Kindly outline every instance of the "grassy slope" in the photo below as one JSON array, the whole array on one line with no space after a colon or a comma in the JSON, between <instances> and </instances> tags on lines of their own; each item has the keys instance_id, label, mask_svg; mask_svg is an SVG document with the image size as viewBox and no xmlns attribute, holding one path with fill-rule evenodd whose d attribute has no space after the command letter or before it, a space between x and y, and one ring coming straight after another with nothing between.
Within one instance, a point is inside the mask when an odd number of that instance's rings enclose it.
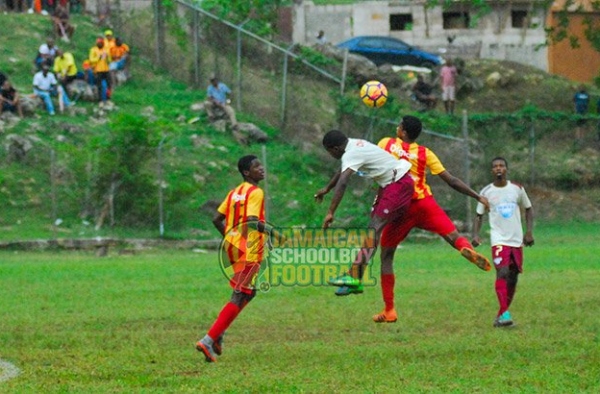
<instances>
[{"instance_id":1,"label":"grassy slope","mask_svg":"<svg viewBox=\"0 0 600 394\"><path fill-rule=\"evenodd\" d=\"M241 180L236 168L237 158L252 152L262 158L261 148L258 144L247 148L237 145L230 136L204 126L202 121L190 125L180 119L189 119L197 115L189 109L190 104L203 100L204 91L194 90L181 83L170 80L166 74L155 69L151 62L140 56L133 60L133 78L124 86L116 90L113 98L119 108L118 113L140 114L152 106L158 122L166 122L172 130L165 140L166 180L170 187L166 189L167 199L171 195L173 203L167 200L167 232L174 228L168 224L174 222L178 228L185 228L185 233L175 232L167 235L188 237L194 234L202 236L207 229L214 236L208 220L212 214L197 209L210 200L220 200L228 190ZM320 215L314 215L315 207L312 201L312 193L328 180L330 172L320 170L323 164L316 156L299 152L297 147L277 138L277 131L259 123L273 138L267 149L268 163L277 163L277 169L270 172L268 180L271 213L280 222L319 225ZM14 206L18 211L6 210L0 219L5 227L4 238L11 239L25 237L48 237L52 235L50 228L50 210L47 198L47 166L13 164L5 166L2 180L5 186L0 193L0 199L8 206ZM44 41L50 25L49 19L36 15L10 15L0 15L0 35L13 38L4 42L1 48L0 69L8 75L22 94L29 94L33 72L31 61L39 45ZM55 147L59 135L66 135L66 143L61 145L63 150L75 148L94 138L100 138L111 129L109 125L100 125L88 121L89 115L70 117L60 115L51 119L41 109L34 118L28 118L16 126L11 132L34 136ZM75 15L74 22L78 27L73 43L67 44L57 41L59 46L73 52L79 65L86 56L100 28L93 26L88 19ZM66 217L61 236L82 234L88 236L96 234L88 228L82 231L77 217ZM64 132L65 124L78 124L84 131L76 137ZM94 103L79 102L79 106L85 108L91 116ZM192 136L196 136L204 142L198 146L193 145ZM36 187L27 186L24 179L32 179ZM27 199L17 198L24 189ZM293 210L285 208L290 204L301 209ZM156 234L154 224L148 235ZM23 218L30 215L38 219Z\"/></svg>"},{"instance_id":2,"label":"grassy slope","mask_svg":"<svg viewBox=\"0 0 600 394\"><path fill-rule=\"evenodd\" d=\"M166 225L167 237L211 237L215 235L209 220L212 211L197 209L208 202L221 199L225 192L240 180L234 164L241 155L252 152L262 157L260 146L240 147L227 135L205 127L203 121L190 125L179 119L188 119L196 115L189 108L190 104L202 100L204 92L174 81L153 66L152 62L136 54L133 66L133 79L114 93L114 100L119 107L119 113L140 114L152 106L155 118L172 128L165 141L166 173ZM326 182L336 163L324 155L308 129L303 131L301 144L291 144L274 129L256 122L269 132L272 138L267 147L270 218L280 225L319 226L325 207L313 204L312 194ZM49 197L48 162L37 159L23 164L15 163L2 167L0 202L5 208L0 223L4 230L0 237L10 239L57 236L50 224L53 220ZM0 69L9 75L21 92L30 93L33 55L50 30L50 19L36 15L0 14L0 35L7 38L0 48ZM69 151L78 150L93 139L103 138L110 130L109 126L87 121L89 116L58 116L52 120L40 110L37 116L20 123L12 132L35 136L43 142L35 148L42 152L41 145L55 146L67 157ZM512 76L516 86L510 89L482 90L471 94L460 103L471 111L488 111L497 107L499 103L510 103L509 112L524 105L521 99L528 94L536 105L548 104L548 109L559 109L569 83L555 78L532 78L540 88L535 90L523 80L524 69ZM150 217L144 231L117 228L95 231L78 217L82 197L68 195L73 192L66 185L60 191L58 218L63 219L58 235L62 237L104 235L157 236L158 217ZM356 191L347 194L338 214L339 225L362 225L371 200L371 193L361 194ZM58 42L60 46L73 52L79 64L86 55L95 38L102 30L85 18L75 15L74 22L78 27L73 44ZM553 220L569 218L573 208L567 204L563 206L548 205L539 210ZM593 193L578 192L576 197L582 212L596 212ZM540 190L540 203L571 201L562 194ZM497 68L487 62L481 62L474 69L483 76ZM77 125L84 131L78 134L65 132L69 125ZM75 174L80 178L78 191L84 189L85 174ZM91 114L93 103L79 103ZM194 135L205 142L196 146L191 142ZM552 92L551 99L543 100L546 92ZM242 119L253 119L247 114L239 114ZM66 136L66 143L56 142ZM86 217L86 221L93 222L94 217ZM361 180L354 179L355 184L361 185Z\"/></svg>"}]
</instances>

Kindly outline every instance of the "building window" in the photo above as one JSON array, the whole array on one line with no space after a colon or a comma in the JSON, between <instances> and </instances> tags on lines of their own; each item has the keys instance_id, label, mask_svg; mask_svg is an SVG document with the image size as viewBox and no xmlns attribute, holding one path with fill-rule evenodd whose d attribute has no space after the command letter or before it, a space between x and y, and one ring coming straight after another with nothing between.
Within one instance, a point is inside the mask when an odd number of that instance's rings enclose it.
<instances>
[{"instance_id":1,"label":"building window","mask_svg":"<svg viewBox=\"0 0 600 394\"><path fill-rule=\"evenodd\" d=\"M412 30L413 25L413 21L412 14L391 14L389 19L390 27L390 31L408 31Z\"/></svg>"},{"instance_id":2,"label":"building window","mask_svg":"<svg viewBox=\"0 0 600 394\"><path fill-rule=\"evenodd\" d=\"M468 29L470 25L470 18L469 13L465 12L443 12L443 29Z\"/></svg>"},{"instance_id":3,"label":"building window","mask_svg":"<svg viewBox=\"0 0 600 394\"><path fill-rule=\"evenodd\" d=\"M512 27L515 28L521 28L528 27L528 12L524 10L512 10L511 13Z\"/></svg>"}]
</instances>

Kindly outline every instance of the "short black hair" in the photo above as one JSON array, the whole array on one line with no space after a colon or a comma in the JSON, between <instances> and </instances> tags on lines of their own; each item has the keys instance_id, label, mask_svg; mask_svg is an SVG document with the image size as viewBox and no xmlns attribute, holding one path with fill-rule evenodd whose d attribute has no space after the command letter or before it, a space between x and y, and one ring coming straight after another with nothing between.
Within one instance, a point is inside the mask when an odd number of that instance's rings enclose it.
<instances>
[{"instance_id":1,"label":"short black hair","mask_svg":"<svg viewBox=\"0 0 600 394\"><path fill-rule=\"evenodd\" d=\"M494 158L493 158L491 162L492 166L494 161L498 161L500 160L504 162L507 169L508 168L508 164L507 160L504 157L498 156Z\"/></svg>"},{"instance_id":2,"label":"short black hair","mask_svg":"<svg viewBox=\"0 0 600 394\"><path fill-rule=\"evenodd\" d=\"M238 170L243 177L244 175L244 171L249 171L251 166L252 162L257 159L257 156L253 155L246 155L238 160Z\"/></svg>"},{"instance_id":3,"label":"short black hair","mask_svg":"<svg viewBox=\"0 0 600 394\"><path fill-rule=\"evenodd\" d=\"M407 133L408 138L412 141L416 140L419 136L422 130L422 123L418 117L407 115L402 118L402 126L403 130Z\"/></svg>"},{"instance_id":4,"label":"short black hair","mask_svg":"<svg viewBox=\"0 0 600 394\"><path fill-rule=\"evenodd\" d=\"M338 146L343 146L347 142L348 138L345 134L338 130L331 130L327 132L323 138L322 143L325 148L332 148Z\"/></svg>"}]
</instances>

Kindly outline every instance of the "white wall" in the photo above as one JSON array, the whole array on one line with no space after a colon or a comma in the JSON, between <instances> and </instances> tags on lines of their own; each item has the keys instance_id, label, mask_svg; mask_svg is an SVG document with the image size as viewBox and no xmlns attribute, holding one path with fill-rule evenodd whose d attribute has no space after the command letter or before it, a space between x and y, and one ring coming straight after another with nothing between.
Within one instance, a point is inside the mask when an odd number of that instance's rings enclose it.
<instances>
[{"instance_id":1,"label":"white wall","mask_svg":"<svg viewBox=\"0 0 600 394\"><path fill-rule=\"evenodd\" d=\"M309 45L314 43L317 32L321 29L325 31L328 41L334 44L354 36L365 35L379 35L396 37L429 51L438 52L446 50L448 54L466 57L476 57L515 61L548 71L547 47L536 50L546 39L542 24L534 29L513 28L511 24L510 9L506 8L503 14L500 9L483 17L478 23L476 28L464 29L443 29L443 11L441 7L425 10L422 1L370 1L347 5L329 6L317 6L310 0L294 6L294 42ZM413 29L409 31L391 31L389 25L390 14L413 14ZM457 36L451 46L447 40L447 36ZM545 16L543 12L537 18L541 21L545 20Z\"/></svg>"}]
</instances>

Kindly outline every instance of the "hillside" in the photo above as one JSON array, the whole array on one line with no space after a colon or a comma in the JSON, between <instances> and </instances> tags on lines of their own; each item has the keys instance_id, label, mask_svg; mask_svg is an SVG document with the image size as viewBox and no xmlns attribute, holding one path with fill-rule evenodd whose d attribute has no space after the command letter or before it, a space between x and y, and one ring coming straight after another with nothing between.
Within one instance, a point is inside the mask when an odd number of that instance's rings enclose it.
<instances>
[{"instance_id":1,"label":"hillside","mask_svg":"<svg viewBox=\"0 0 600 394\"><path fill-rule=\"evenodd\" d=\"M33 145L22 160L14 160L6 149L1 159L0 202L4 208L0 218L3 239L70 237L88 237L100 235L157 237L161 216L167 238L213 238L216 234L210 222L213 206L240 180L234 164L242 154L253 153L267 160L270 219L279 225L320 226L326 208L313 203L312 194L327 181L337 166L320 148L321 128L299 129L285 135L275 127L260 121L260 114L239 113L240 120L251 120L268 133L270 138L264 149L261 145L241 146L229 135L208 126L204 115L195 123L186 122L200 115L189 107L204 98L204 89L192 89L185 83L173 80L140 51L135 51L132 69L133 78L115 90L113 100L118 108L112 112L99 111L94 103L79 101L74 114L49 117L41 110L20 122L3 124L1 137L6 147L10 135L24 137ZM546 111L568 110L571 83L533 70L525 70L514 64L482 61L466 66L470 73L481 72L481 77L494 70L514 69L507 85L494 89L483 86L460 97L458 108L474 113L510 114L523 108L527 101ZM50 20L37 15L0 15L0 36L7 38L0 49L0 70L8 75L22 94L30 93L33 55L50 30ZM598 176L595 168L548 167L553 172L544 183L556 184L556 178L578 176L585 180L575 191L555 190L543 184L530 188L540 219L563 220L575 216L583 220L598 220L598 194L592 186ZM337 225L364 225L372 197L371 186L356 178L354 191L348 193L338 213ZM79 64L102 29L83 16L74 15L77 33L72 43L59 45L73 52ZM460 119L451 119L437 112L422 115L429 128L460 134ZM464 217L464 201L446 187L433 184L440 200L458 218ZM486 172L481 166L488 158L475 150L474 188L480 187L487 181ZM439 154L456 175L460 175L460 164L452 161L452 152ZM598 158L597 150L589 143L590 151L575 150L572 157ZM555 146L538 145L538 157L555 157ZM409 111L410 105L402 91L396 94L396 105L404 111ZM313 101L322 92L306 89L306 101ZM528 176L517 165L514 172L526 183ZM493 135L478 140L479 145L493 142L497 136ZM117 181L114 176L122 167L127 169ZM594 141L591 127L586 135ZM578 209L573 209L572 201L578 201ZM546 169L544 158L538 162ZM525 154L519 161L528 162ZM549 134L542 142L551 141ZM388 125L381 132L389 133ZM319 82L310 80L311 87Z\"/></svg>"}]
</instances>

